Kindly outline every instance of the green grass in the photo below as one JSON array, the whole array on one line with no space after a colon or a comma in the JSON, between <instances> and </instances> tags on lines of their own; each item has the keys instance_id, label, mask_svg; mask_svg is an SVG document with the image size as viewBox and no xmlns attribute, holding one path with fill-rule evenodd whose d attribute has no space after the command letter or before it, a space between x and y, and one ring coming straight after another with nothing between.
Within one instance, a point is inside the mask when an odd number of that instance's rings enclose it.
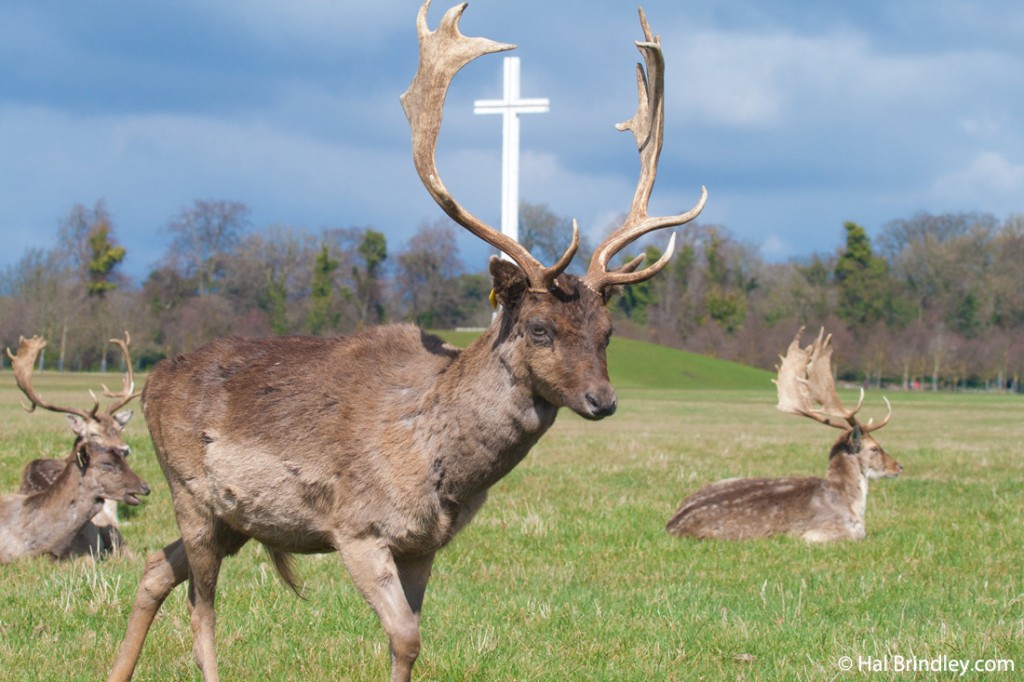
<instances>
[{"instance_id":1,"label":"green grass","mask_svg":"<svg viewBox=\"0 0 1024 682\"><path fill-rule=\"evenodd\" d=\"M637 340L613 336L607 353L610 377L616 388L634 388L639 387L663 389L759 389L772 388L770 381L773 375L765 371L730 361L721 360ZM476 332L460 331L441 331L436 333L449 343L461 347L467 346L480 335Z\"/></svg>"},{"instance_id":2,"label":"green grass","mask_svg":"<svg viewBox=\"0 0 1024 682\"><path fill-rule=\"evenodd\" d=\"M1020 549L1024 541L1024 402L1019 397L891 394L896 416L877 438L907 469L902 477L871 484L865 542L812 547L786 537L746 543L703 542L669 537L662 528L681 498L706 482L734 475L822 475L834 431L776 411L771 383L754 390L698 390L619 386L620 410L614 417L594 424L565 413L520 466L495 487L479 517L438 556L423 615L423 651L414 673L419 680L825 680L862 678L837 669L839 657L890 655L1014 660L1018 673L1024 669L1024 577ZM31 560L0 568L0 677L21 680L94 680L104 677L124 630L146 554L176 538L171 503L139 416L127 427L135 466L155 490L122 529L135 555L102 563ZM386 680L388 655L384 634L333 555L298 558L307 598L299 600L280 584L261 549L252 544L224 564L218 597L218 644L221 676L227 680ZM33 456L65 452L69 440L62 416L21 413L9 371L0 376L0 490L15 490L21 465ZM190 656L191 636L183 588L170 596L149 635L136 680L199 680ZM37 379L37 388L51 400L73 402L99 381L95 375L65 376L47 373ZM870 392L863 413L882 414L880 396ZM932 679L892 672L871 675L871 679Z\"/></svg>"}]
</instances>

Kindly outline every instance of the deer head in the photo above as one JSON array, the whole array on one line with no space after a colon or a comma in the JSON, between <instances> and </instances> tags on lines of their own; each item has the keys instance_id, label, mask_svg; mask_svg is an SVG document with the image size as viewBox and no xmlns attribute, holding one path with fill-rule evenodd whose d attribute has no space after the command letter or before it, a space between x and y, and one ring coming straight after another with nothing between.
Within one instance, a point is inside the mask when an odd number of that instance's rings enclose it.
<instances>
[{"instance_id":1,"label":"deer head","mask_svg":"<svg viewBox=\"0 0 1024 682\"><path fill-rule=\"evenodd\" d=\"M23 408L30 413L38 407L51 411L66 414L69 425L79 441L84 440L118 451L125 457L130 451L121 434L124 428L133 415L132 410L120 410L140 393L134 392L133 368L129 351L130 337L126 331L124 340L112 338L109 342L120 347L127 369L122 378L121 391L114 392L103 385L103 396L114 399L104 410L100 411L99 398L90 390L93 404L90 409L63 407L50 403L34 390L31 380L32 371L39 354L47 345L46 340L38 336L27 339L20 337L17 355L11 353L9 347L6 351L11 360L17 385L31 403Z\"/></svg>"},{"instance_id":2,"label":"deer head","mask_svg":"<svg viewBox=\"0 0 1024 682\"><path fill-rule=\"evenodd\" d=\"M147 483L131 469L126 459L127 454L126 450L100 441L82 438L77 440L72 455L84 478L94 480L97 492L97 500L117 500L133 506L140 504L139 496L145 496L151 492Z\"/></svg>"},{"instance_id":3,"label":"deer head","mask_svg":"<svg viewBox=\"0 0 1024 682\"><path fill-rule=\"evenodd\" d=\"M883 396L888 411L886 417L876 424L871 419L864 425L856 417L866 396L862 387L858 402L852 410L844 408L836 391L831 364L832 348L830 335L826 336L823 327L814 342L805 348L799 346L804 327L800 327L777 369L778 408L784 412L810 418L818 422L845 431L832 449L832 457L842 453L858 456L864 473L870 478L896 475L903 469L869 434L885 426L892 417L891 403Z\"/></svg>"},{"instance_id":4,"label":"deer head","mask_svg":"<svg viewBox=\"0 0 1024 682\"><path fill-rule=\"evenodd\" d=\"M512 45L460 34L458 23L467 3L447 10L436 30L429 30L426 17L430 2L425 1L417 17L420 57L417 73L401 101L411 127L414 165L425 187L447 216L507 256L511 262L493 257L490 263L495 298L503 307L500 323L503 338L513 339L536 392L555 406L567 406L585 418L599 419L614 413L617 401L607 375L605 350L611 335L611 317L604 305L619 286L646 281L666 266L674 250L674 234L661 258L641 271L642 255L617 269L609 269L610 259L638 238L654 230L684 224L694 219L702 210L708 193L703 187L697 204L685 213L663 217L648 217L647 208L656 176L663 135L664 65L659 38L652 35L642 9L639 16L645 39L636 43L645 63L637 65L638 107L634 116L616 128L632 131L640 154L640 178L627 219L595 251L584 278L564 273L578 249L579 235L575 220L571 245L553 266L543 266L522 245L473 216L451 196L440 178L435 161L436 144L441 125L444 100L453 77L464 66L481 55L513 49Z\"/></svg>"}]
</instances>

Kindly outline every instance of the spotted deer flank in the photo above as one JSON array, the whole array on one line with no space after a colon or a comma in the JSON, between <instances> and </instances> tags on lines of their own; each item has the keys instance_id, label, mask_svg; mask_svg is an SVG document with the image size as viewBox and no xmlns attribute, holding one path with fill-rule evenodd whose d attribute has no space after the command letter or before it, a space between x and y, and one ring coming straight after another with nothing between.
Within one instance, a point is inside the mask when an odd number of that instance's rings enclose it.
<instances>
[{"instance_id":1,"label":"spotted deer flank","mask_svg":"<svg viewBox=\"0 0 1024 682\"><path fill-rule=\"evenodd\" d=\"M831 366L831 337L825 337L823 329L814 343L806 348L800 348L801 327L777 370L778 410L807 418L844 431L832 447L826 477L734 478L709 484L684 500L667 524L666 530L673 535L710 539L741 540L786 534L811 542L864 539L865 535L865 513L869 480L900 475L903 467L886 452L871 434L887 424L892 416L891 404L884 397L889 413L878 423L861 424L856 417L864 399L863 388L857 406L850 411L842 407L835 388Z\"/></svg>"}]
</instances>

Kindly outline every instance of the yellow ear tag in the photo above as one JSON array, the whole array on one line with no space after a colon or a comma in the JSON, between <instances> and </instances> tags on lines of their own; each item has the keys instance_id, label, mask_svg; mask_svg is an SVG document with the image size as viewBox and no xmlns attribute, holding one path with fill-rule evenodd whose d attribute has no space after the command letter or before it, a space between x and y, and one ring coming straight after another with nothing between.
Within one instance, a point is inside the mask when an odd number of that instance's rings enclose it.
<instances>
[{"instance_id":1,"label":"yellow ear tag","mask_svg":"<svg viewBox=\"0 0 1024 682\"><path fill-rule=\"evenodd\" d=\"M498 308L498 303L496 294L496 290L492 289L489 294L488 299L494 309Z\"/></svg>"}]
</instances>

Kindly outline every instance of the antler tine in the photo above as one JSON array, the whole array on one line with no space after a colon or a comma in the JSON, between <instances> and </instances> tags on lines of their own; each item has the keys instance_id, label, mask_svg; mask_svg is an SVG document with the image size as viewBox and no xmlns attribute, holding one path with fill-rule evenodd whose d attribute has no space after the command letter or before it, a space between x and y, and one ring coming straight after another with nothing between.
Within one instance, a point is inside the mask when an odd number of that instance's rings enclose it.
<instances>
[{"instance_id":1,"label":"antler tine","mask_svg":"<svg viewBox=\"0 0 1024 682\"><path fill-rule=\"evenodd\" d=\"M883 396L883 399L887 406L887 416L877 424L872 423L870 420L868 424L861 426L862 433L869 433L877 430L885 426L890 420L893 413L891 404L887 397Z\"/></svg>"},{"instance_id":2,"label":"antler tine","mask_svg":"<svg viewBox=\"0 0 1024 682\"><path fill-rule=\"evenodd\" d=\"M131 341L129 333L125 330L125 339L110 339L109 343L116 345L120 348L126 364L126 371L122 378L122 390L116 393L110 391L106 385L101 384L105 396L117 399L104 410L111 415L126 404L139 395L139 393L134 392L135 383L131 357L128 347Z\"/></svg>"},{"instance_id":3,"label":"antler tine","mask_svg":"<svg viewBox=\"0 0 1024 682\"><path fill-rule=\"evenodd\" d=\"M88 420L94 417L99 403L94 404L92 411L87 411L75 408L62 407L47 402L34 390L31 380L32 371L39 354L47 345L46 340L36 335L28 339L19 336L19 345L17 355L12 354L8 347L5 351L11 360L17 386L30 401L30 405L22 407L28 412L32 412L38 407L54 412L72 414L76 415Z\"/></svg>"},{"instance_id":4,"label":"antler tine","mask_svg":"<svg viewBox=\"0 0 1024 682\"><path fill-rule=\"evenodd\" d=\"M572 245L554 266L545 268L519 243L481 221L461 206L447 190L437 171L435 153L443 115L444 101L452 79L463 66L485 54L514 49L514 45L501 43L482 37L467 38L459 30L458 24L467 2L450 8L443 16L436 30L429 30L426 16L431 0L426 0L419 10L417 23L420 51L418 70L410 86L401 97L401 102L411 126L414 164L423 184L437 203L452 219L475 235L507 255L526 273L532 290L547 292L556 277L569 265L578 245L578 231L575 224Z\"/></svg>"},{"instance_id":5,"label":"antler tine","mask_svg":"<svg viewBox=\"0 0 1024 682\"><path fill-rule=\"evenodd\" d=\"M638 184L630 211L623 224L610 235L594 253L584 280L593 290L600 291L609 285L630 284L646 280L655 275L668 263L674 242L670 241L665 257L643 270L629 274L608 272L608 264L613 256L641 236L657 229L685 224L698 216L706 203L707 191L702 185L700 198L693 208L683 214L661 217L649 217L647 210L657 173L658 162L662 147L664 122L664 61L659 37L652 34L642 7L639 14L645 40L636 42L646 65L637 64L638 107L634 116L627 121L616 125L617 130L632 130L639 151L641 166Z\"/></svg>"}]
</instances>

